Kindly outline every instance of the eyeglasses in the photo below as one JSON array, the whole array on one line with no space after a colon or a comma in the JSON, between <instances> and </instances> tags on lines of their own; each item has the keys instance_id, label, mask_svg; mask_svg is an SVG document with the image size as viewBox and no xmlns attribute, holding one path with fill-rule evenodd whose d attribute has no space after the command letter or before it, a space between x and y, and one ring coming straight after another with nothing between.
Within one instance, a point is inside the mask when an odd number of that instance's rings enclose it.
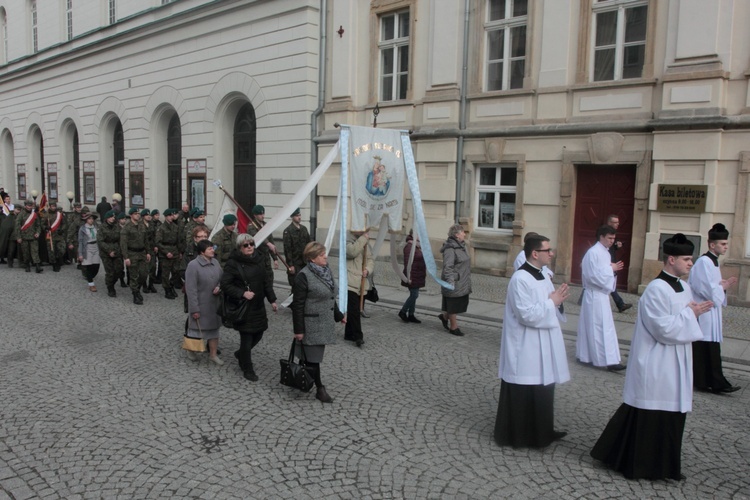
<instances>
[{"instance_id":1,"label":"eyeglasses","mask_svg":"<svg viewBox=\"0 0 750 500\"><path fill-rule=\"evenodd\" d=\"M244 248L253 247L255 246L255 243L253 242L248 243L242 244L243 249Z\"/></svg>"}]
</instances>

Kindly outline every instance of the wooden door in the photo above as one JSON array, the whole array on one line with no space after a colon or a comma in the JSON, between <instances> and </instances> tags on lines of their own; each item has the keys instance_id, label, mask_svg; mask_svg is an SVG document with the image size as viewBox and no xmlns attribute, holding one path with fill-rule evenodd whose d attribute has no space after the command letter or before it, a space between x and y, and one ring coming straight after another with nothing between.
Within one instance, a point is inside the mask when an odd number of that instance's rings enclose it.
<instances>
[{"instance_id":1,"label":"wooden door","mask_svg":"<svg viewBox=\"0 0 750 500\"><path fill-rule=\"evenodd\" d=\"M571 282L581 284L581 262L587 250L596 243L596 229L606 223L609 214L617 214L620 221L616 239L623 243L616 257L624 262L624 269L618 273L617 285L618 289L626 289L631 246L636 170L636 166L620 166L584 165L577 167L577 178Z\"/></svg>"}]
</instances>

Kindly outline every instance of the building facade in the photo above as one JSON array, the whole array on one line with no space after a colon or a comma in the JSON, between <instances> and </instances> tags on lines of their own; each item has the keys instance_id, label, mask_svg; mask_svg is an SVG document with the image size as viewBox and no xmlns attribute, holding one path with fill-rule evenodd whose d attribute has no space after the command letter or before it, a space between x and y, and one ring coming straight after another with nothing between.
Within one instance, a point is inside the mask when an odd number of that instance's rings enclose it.
<instances>
[{"instance_id":1,"label":"building facade","mask_svg":"<svg viewBox=\"0 0 750 500\"><path fill-rule=\"evenodd\" d=\"M204 0L0 0L0 184L17 200L31 197L32 190L68 205L67 198L94 206L102 196L122 195L125 207L177 208L185 202L215 214L224 194L212 184L219 179L247 210L257 202L271 207L280 206L310 172L310 116L317 105L320 8L319 1Z\"/></svg>"},{"instance_id":2,"label":"building facade","mask_svg":"<svg viewBox=\"0 0 750 500\"><path fill-rule=\"evenodd\" d=\"M707 231L716 222L724 223L731 231L731 248L725 261L725 273L740 277L739 287L729 291L732 303L750 302L750 237L747 196L750 167L750 34L743 27L750 18L750 3L740 0L542 0L332 0L328 3L326 89L323 132L317 139L321 155L338 135L334 123L372 125L374 107L378 106L377 126L411 130L429 231L437 245L455 219L467 225L474 268L501 275L510 273L524 233L532 230L550 237L556 250L556 280L580 282L580 260L594 240L594 230L612 214L618 214L626 270L617 277L619 286L634 292L645 286L660 269L660 241L679 231L695 239L699 252L705 252ZM320 221L327 220L335 202L335 182L319 189ZM409 214L404 222L407 230L412 224Z\"/></svg>"}]
</instances>

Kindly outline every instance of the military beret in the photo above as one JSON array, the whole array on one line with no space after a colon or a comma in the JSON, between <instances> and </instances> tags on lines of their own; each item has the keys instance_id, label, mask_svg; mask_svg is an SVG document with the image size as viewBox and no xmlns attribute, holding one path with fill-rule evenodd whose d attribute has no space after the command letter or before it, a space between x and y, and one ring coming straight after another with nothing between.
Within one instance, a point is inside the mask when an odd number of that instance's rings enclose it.
<instances>
[{"instance_id":1,"label":"military beret","mask_svg":"<svg viewBox=\"0 0 750 500\"><path fill-rule=\"evenodd\" d=\"M81 207L81 203L80 202L76 202L72 205L75 207L81 208L79 207Z\"/></svg>"},{"instance_id":2,"label":"military beret","mask_svg":"<svg viewBox=\"0 0 750 500\"><path fill-rule=\"evenodd\" d=\"M88 206L83 206L83 208L81 210L81 214L89 213L90 212L90 208L89 210Z\"/></svg>"},{"instance_id":3,"label":"military beret","mask_svg":"<svg viewBox=\"0 0 750 500\"><path fill-rule=\"evenodd\" d=\"M32 200L28 200L27 198L24 203L25 206L32 206L34 205L34 201Z\"/></svg>"},{"instance_id":4,"label":"military beret","mask_svg":"<svg viewBox=\"0 0 750 500\"><path fill-rule=\"evenodd\" d=\"M153 209L150 214L150 215L154 216L155 215L161 214L160 213L158 209Z\"/></svg>"},{"instance_id":5,"label":"military beret","mask_svg":"<svg viewBox=\"0 0 750 500\"><path fill-rule=\"evenodd\" d=\"M117 215L115 211L114 210L110 210L106 212L104 218L107 219L108 219Z\"/></svg>"},{"instance_id":6,"label":"military beret","mask_svg":"<svg viewBox=\"0 0 750 500\"><path fill-rule=\"evenodd\" d=\"M226 214L223 218L222 220L224 225L227 226L235 224L237 222L237 218L235 215L231 214Z\"/></svg>"},{"instance_id":7,"label":"military beret","mask_svg":"<svg viewBox=\"0 0 750 500\"><path fill-rule=\"evenodd\" d=\"M145 208L143 209L142 209L140 213L142 217L143 216L148 216L152 213L151 212L149 209Z\"/></svg>"},{"instance_id":8,"label":"military beret","mask_svg":"<svg viewBox=\"0 0 750 500\"><path fill-rule=\"evenodd\" d=\"M265 208L261 205L257 204L259 205L255 205L252 209L252 213L257 215L258 214L265 214Z\"/></svg>"},{"instance_id":9,"label":"military beret","mask_svg":"<svg viewBox=\"0 0 750 500\"><path fill-rule=\"evenodd\" d=\"M191 209L190 208L189 215L190 217L194 217L195 212L199 210L199 209L195 207Z\"/></svg>"},{"instance_id":10,"label":"military beret","mask_svg":"<svg viewBox=\"0 0 750 500\"><path fill-rule=\"evenodd\" d=\"M204 213L203 211L199 209L195 209L192 216L193 218L197 218L204 215Z\"/></svg>"},{"instance_id":11,"label":"military beret","mask_svg":"<svg viewBox=\"0 0 750 500\"><path fill-rule=\"evenodd\" d=\"M163 215L166 217L174 214L177 213L177 210L172 208L168 208L164 210Z\"/></svg>"},{"instance_id":12,"label":"military beret","mask_svg":"<svg viewBox=\"0 0 750 500\"><path fill-rule=\"evenodd\" d=\"M139 215L139 210L135 207L131 207L128 212L128 215L132 215L138 213Z\"/></svg>"},{"instance_id":13,"label":"military beret","mask_svg":"<svg viewBox=\"0 0 750 500\"><path fill-rule=\"evenodd\" d=\"M296 216L301 215L301 213L300 208L297 208L291 215L292 217Z\"/></svg>"},{"instance_id":14,"label":"military beret","mask_svg":"<svg viewBox=\"0 0 750 500\"><path fill-rule=\"evenodd\" d=\"M120 212L122 213L117 214L117 220L127 219L127 215L124 212Z\"/></svg>"}]
</instances>

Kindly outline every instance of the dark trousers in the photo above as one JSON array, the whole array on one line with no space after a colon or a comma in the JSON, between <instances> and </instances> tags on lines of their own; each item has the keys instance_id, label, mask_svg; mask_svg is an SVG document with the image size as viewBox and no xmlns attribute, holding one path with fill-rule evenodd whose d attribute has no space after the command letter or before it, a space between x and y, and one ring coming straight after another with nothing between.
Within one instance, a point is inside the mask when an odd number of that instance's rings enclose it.
<instances>
[{"instance_id":1,"label":"dark trousers","mask_svg":"<svg viewBox=\"0 0 750 500\"><path fill-rule=\"evenodd\" d=\"M170 259L163 255L159 257L159 266L161 273L162 285L165 291L172 289L177 290L182 289L182 280L178 271L179 265L179 259L176 258Z\"/></svg>"},{"instance_id":2,"label":"dark trousers","mask_svg":"<svg viewBox=\"0 0 750 500\"><path fill-rule=\"evenodd\" d=\"M721 343L717 342L697 341L692 343L693 358L694 388L717 391L731 387L731 385L723 374L721 356Z\"/></svg>"},{"instance_id":3,"label":"dark trousers","mask_svg":"<svg viewBox=\"0 0 750 500\"><path fill-rule=\"evenodd\" d=\"M128 272L130 280L130 285L131 291L135 293L140 291L140 289L146 282L148 271L146 258L145 254L136 254L130 257L131 264L128 268Z\"/></svg>"},{"instance_id":4,"label":"dark trousers","mask_svg":"<svg viewBox=\"0 0 750 500\"><path fill-rule=\"evenodd\" d=\"M102 261L105 273L105 283L108 289L113 287L121 277L122 278L124 273L122 260L119 256L114 258L103 256Z\"/></svg>"},{"instance_id":5,"label":"dark trousers","mask_svg":"<svg viewBox=\"0 0 750 500\"><path fill-rule=\"evenodd\" d=\"M86 279L89 283L93 282L98 273L100 268L100 264L92 264L83 266L83 273Z\"/></svg>"},{"instance_id":6,"label":"dark trousers","mask_svg":"<svg viewBox=\"0 0 750 500\"><path fill-rule=\"evenodd\" d=\"M363 333L361 327L360 304L360 298L358 293L349 290L348 293L347 316L347 322L345 328L345 339L354 341L363 339Z\"/></svg>"},{"instance_id":7,"label":"dark trousers","mask_svg":"<svg viewBox=\"0 0 750 500\"><path fill-rule=\"evenodd\" d=\"M416 302L419 296L420 288L409 288L410 294L400 310L409 316L414 316L415 310Z\"/></svg>"},{"instance_id":8,"label":"dark trousers","mask_svg":"<svg viewBox=\"0 0 750 500\"><path fill-rule=\"evenodd\" d=\"M240 346L238 358L240 368L244 371L253 371L253 368L251 352L254 347L261 341L264 332L244 332L240 331Z\"/></svg>"}]
</instances>

